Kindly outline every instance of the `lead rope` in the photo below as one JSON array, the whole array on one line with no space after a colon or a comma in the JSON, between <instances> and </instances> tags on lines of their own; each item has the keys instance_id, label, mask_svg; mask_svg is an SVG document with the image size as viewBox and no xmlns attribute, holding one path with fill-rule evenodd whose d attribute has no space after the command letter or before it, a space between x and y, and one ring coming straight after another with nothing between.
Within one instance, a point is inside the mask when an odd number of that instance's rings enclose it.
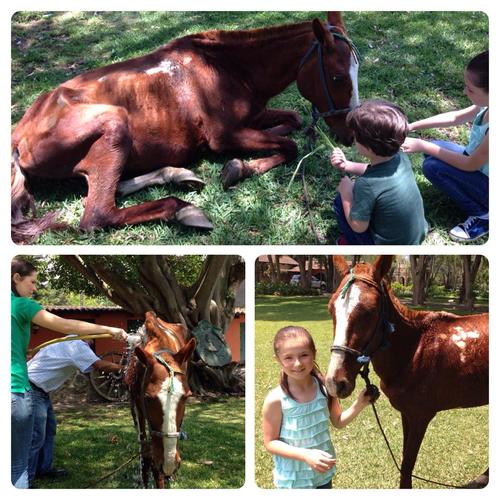
<instances>
[{"instance_id":1,"label":"lead rope","mask_svg":"<svg viewBox=\"0 0 500 500\"><path fill-rule=\"evenodd\" d=\"M401 468L398 463L390 445L389 441L384 431L375 405L375 401L372 401L371 404L375 418L390 454L394 464L400 474L401 474ZM369 369L368 364L365 364L362 369L360 373L361 376L365 382L367 390L376 394L379 394L379 390L375 385L370 383L369 376ZM450 488L461 489L461 486L439 482L421 477L414 474L410 474L412 478L426 482Z\"/></svg>"}]
</instances>

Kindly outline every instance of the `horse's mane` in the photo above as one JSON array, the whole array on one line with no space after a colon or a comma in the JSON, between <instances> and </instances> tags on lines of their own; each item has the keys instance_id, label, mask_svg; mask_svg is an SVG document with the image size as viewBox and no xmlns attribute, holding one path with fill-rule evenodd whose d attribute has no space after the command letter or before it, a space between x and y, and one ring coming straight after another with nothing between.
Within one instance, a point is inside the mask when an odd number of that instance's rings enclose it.
<instances>
[{"instance_id":1,"label":"horse's mane","mask_svg":"<svg viewBox=\"0 0 500 500\"><path fill-rule=\"evenodd\" d=\"M442 311L414 310L402 304L398 298L395 295L389 283L384 279L383 284L391 302L398 315L407 322L413 324L422 323L437 319L452 320L458 317L457 315Z\"/></svg>"},{"instance_id":2,"label":"horse's mane","mask_svg":"<svg viewBox=\"0 0 500 500\"><path fill-rule=\"evenodd\" d=\"M312 31L312 24L310 20L306 22L247 30L237 30L233 31L217 30L211 30L204 32L187 36L183 40L188 40L194 45L198 47L213 48L224 48L245 45L257 46L261 44L266 44L273 41L282 41L286 39L289 41L290 37L301 36L305 33Z\"/></svg>"}]
</instances>

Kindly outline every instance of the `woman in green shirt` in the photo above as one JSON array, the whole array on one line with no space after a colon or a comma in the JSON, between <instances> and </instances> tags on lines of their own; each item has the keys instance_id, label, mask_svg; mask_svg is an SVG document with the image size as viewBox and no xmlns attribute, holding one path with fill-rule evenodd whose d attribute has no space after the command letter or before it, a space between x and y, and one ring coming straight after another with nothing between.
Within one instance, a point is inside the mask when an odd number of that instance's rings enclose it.
<instances>
[{"instance_id":1,"label":"woman in green shirt","mask_svg":"<svg viewBox=\"0 0 500 500\"><path fill-rule=\"evenodd\" d=\"M11 435L11 476L12 484L18 488L28 488L28 462L31 445L33 426L33 418L31 392L31 388L28 377L26 358L30 337L31 323L38 325L63 334L74 333L81 335L96 333L111 333L115 339L125 340L127 336L126 332L122 329L62 318L46 311L38 303L31 299L36 290L37 274L35 266L27 260L20 258L13 258L11 268Z\"/></svg>"}]
</instances>

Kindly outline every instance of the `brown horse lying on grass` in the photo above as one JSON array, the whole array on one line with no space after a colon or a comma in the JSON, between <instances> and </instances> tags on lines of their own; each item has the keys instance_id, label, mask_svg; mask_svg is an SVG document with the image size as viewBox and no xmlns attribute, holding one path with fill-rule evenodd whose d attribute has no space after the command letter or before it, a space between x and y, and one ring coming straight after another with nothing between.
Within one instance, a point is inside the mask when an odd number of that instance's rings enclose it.
<instances>
[{"instance_id":1,"label":"brown horse lying on grass","mask_svg":"<svg viewBox=\"0 0 500 500\"><path fill-rule=\"evenodd\" d=\"M384 278L391 268L392 256L380 256L373 265L358 264L350 271L343 256L334 256L334 264L343 279L331 298L328 307L333 319L335 333L331 349L332 353L326 377L326 388L333 397L347 398L354 389L357 375L365 364L372 362L374 369L380 378L381 388L394 408L401 413L403 429L403 458L401 466L400 488L411 488L413 468L428 425L437 412L454 408L467 408L488 404L488 378L489 314L459 316L444 312L414 311L403 306L393 294Z\"/></svg>"},{"instance_id":2,"label":"brown horse lying on grass","mask_svg":"<svg viewBox=\"0 0 500 500\"><path fill-rule=\"evenodd\" d=\"M34 220L34 201L25 184L26 178L53 178L84 177L89 186L80 228L86 230L108 226L121 226L156 220L175 220L187 226L210 229L212 225L200 209L175 197L170 197L125 208L116 207L115 196L132 192L148 185L168 182L195 187L204 183L186 168L208 151L245 153L272 152L270 156L243 162L238 159L228 162L222 173L222 181L226 188L251 175L263 173L280 164L293 160L298 152L295 142L285 136L302 125L297 112L266 108L267 102L296 80L301 94L315 105L317 115L325 119L333 136L346 145L353 141L345 125L345 115L357 102L357 76L358 62L339 13L328 13L328 24L317 21L246 31L210 31L176 39L150 54L89 71L61 84L54 90L39 97L26 112L12 134L11 190L12 196L12 236L15 242L33 241L41 232L58 226L53 212Z\"/></svg>"}]
</instances>

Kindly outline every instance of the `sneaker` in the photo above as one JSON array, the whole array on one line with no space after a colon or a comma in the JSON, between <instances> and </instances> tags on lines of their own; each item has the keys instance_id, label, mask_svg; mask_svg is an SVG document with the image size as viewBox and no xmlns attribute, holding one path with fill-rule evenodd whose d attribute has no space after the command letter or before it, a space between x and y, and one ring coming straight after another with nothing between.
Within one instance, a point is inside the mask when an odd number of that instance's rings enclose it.
<instances>
[{"instance_id":1,"label":"sneaker","mask_svg":"<svg viewBox=\"0 0 500 500\"><path fill-rule=\"evenodd\" d=\"M336 245L347 245L349 244L347 238L342 234L337 238L336 243Z\"/></svg>"},{"instance_id":2,"label":"sneaker","mask_svg":"<svg viewBox=\"0 0 500 500\"><path fill-rule=\"evenodd\" d=\"M449 233L451 238L456 241L463 242L473 241L489 233L489 220L479 218L471 215L467 220L451 229Z\"/></svg>"}]
</instances>

